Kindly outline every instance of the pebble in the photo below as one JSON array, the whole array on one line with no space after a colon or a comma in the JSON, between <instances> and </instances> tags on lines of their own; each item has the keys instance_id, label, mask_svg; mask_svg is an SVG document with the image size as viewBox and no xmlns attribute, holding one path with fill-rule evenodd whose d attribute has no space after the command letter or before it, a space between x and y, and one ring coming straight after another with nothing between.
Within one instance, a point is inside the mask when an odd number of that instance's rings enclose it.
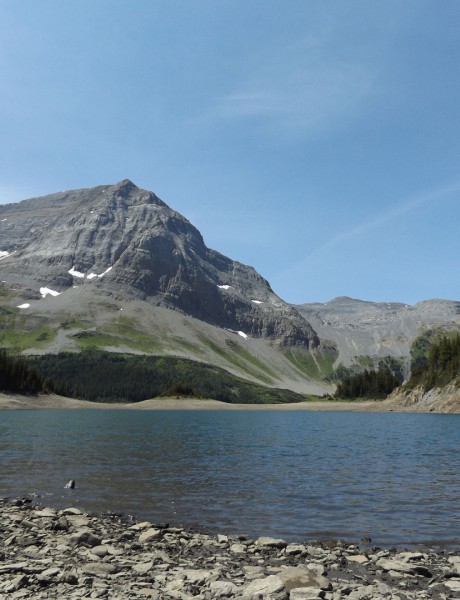
<instances>
[{"instance_id":1,"label":"pebble","mask_svg":"<svg viewBox=\"0 0 460 600\"><path fill-rule=\"evenodd\" d=\"M446 550L401 551L348 545L341 542L324 542L288 543L284 540L265 536L253 541L241 536L211 535L148 522L134 523L132 518L115 515L93 516L73 507L62 510L34 506L26 499L0 499L0 600L40 599L59 598L74 600L85 598L101 598L107 600L126 600L148 598L156 600L210 600L224 598L248 600L449 600L460 597L460 553Z\"/></svg>"}]
</instances>

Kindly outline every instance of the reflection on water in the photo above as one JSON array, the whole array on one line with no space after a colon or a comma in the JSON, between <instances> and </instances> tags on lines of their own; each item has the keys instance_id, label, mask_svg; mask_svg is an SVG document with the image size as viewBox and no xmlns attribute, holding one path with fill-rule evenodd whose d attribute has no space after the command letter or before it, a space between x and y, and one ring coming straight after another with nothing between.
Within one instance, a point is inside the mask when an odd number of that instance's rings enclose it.
<instances>
[{"instance_id":1,"label":"reflection on water","mask_svg":"<svg viewBox=\"0 0 460 600\"><path fill-rule=\"evenodd\" d=\"M121 511L152 520L204 527L223 532L281 536L287 539L338 538L355 541L366 535L381 544L434 541L454 544L460 540L460 415L359 414L353 413L173 411L104 411L30 411L2 412L0 422L0 496L9 496L36 493L44 497L42 502L61 507L77 503L88 511ZM76 479L76 490L63 490L68 479Z\"/></svg>"}]
</instances>

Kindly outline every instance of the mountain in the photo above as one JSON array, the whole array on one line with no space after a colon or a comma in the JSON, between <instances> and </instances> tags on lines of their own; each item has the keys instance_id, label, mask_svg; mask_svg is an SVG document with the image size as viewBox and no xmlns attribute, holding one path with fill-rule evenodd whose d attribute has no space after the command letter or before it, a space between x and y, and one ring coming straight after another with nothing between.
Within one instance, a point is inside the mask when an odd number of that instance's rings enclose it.
<instances>
[{"instance_id":1,"label":"mountain","mask_svg":"<svg viewBox=\"0 0 460 600\"><path fill-rule=\"evenodd\" d=\"M0 272L4 305L2 344L24 352L47 352L93 345L111 350L176 354L223 366L238 374L276 386L289 384L299 391L327 392L331 385L314 381L317 371L312 355L328 353L311 325L296 309L279 298L266 280L253 269L206 247L199 231L152 192L140 189L127 179L116 184L63 192L0 206Z\"/></svg>"},{"instance_id":2,"label":"mountain","mask_svg":"<svg viewBox=\"0 0 460 600\"><path fill-rule=\"evenodd\" d=\"M411 344L418 336L431 329L460 330L460 302L445 300L429 300L420 302L412 306L401 303L375 303L344 297L339 297L327 303L310 303L296 306L297 311L308 320L321 339L331 341L338 351L336 366L340 363L346 367L369 367L388 356L400 361L407 375L409 370Z\"/></svg>"},{"instance_id":3,"label":"mountain","mask_svg":"<svg viewBox=\"0 0 460 600\"><path fill-rule=\"evenodd\" d=\"M460 301L428 300L412 306L400 303L377 303L340 297L326 303L289 305L275 294L266 280L251 267L233 260L206 246L200 233L188 220L172 209L152 192L141 189L127 179L116 184L63 192L0 206L0 346L21 354L44 354L95 348L113 352L185 358L222 368L247 380L273 387L284 387L300 393L324 394L334 392L334 382L340 374L374 366L387 356L397 362L407 376L409 371L411 345L416 337L431 329L460 329Z\"/></svg>"}]
</instances>

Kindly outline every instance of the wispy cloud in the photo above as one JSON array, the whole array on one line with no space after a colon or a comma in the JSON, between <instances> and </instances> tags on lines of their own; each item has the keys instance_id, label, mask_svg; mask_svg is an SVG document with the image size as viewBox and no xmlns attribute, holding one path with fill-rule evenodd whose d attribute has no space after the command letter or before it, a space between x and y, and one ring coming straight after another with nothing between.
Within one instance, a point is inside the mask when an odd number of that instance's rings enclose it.
<instances>
[{"instance_id":1,"label":"wispy cloud","mask_svg":"<svg viewBox=\"0 0 460 600\"><path fill-rule=\"evenodd\" d=\"M239 88L224 96L216 98L211 113L214 118L238 120L265 120L289 133L300 130L304 132L327 128L336 123L346 115L354 114L361 102L368 94L372 87L373 77L367 68L362 65L334 61L313 64L309 63L291 65L287 58L282 65L277 65L273 71L245 83Z\"/></svg>"},{"instance_id":2,"label":"wispy cloud","mask_svg":"<svg viewBox=\"0 0 460 600\"><path fill-rule=\"evenodd\" d=\"M401 219L405 215L418 208L425 205L433 204L450 199L456 194L460 194L460 181L458 181L429 191L421 193L403 201L393 208L376 216L375 218L364 222L351 229L344 231L317 247L300 261L289 269L285 276L294 274L306 269L310 262L318 256L324 255L325 251L329 251L339 247L346 242L358 239L379 228L397 219Z\"/></svg>"}]
</instances>

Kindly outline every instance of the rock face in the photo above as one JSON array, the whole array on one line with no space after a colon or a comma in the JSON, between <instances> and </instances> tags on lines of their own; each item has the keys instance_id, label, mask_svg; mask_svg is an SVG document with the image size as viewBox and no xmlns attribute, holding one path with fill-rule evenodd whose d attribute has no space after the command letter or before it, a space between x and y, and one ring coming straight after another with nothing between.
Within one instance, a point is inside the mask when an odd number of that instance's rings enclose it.
<instances>
[{"instance_id":1,"label":"rock face","mask_svg":"<svg viewBox=\"0 0 460 600\"><path fill-rule=\"evenodd\" d=\"M117 515L96 516L83 514L77 509L56 510L50 509L38 510L28 499L0 500L0 598L15 600L22 598L107 598L121 600L148 598L160 600L199 598L205 600L232 598L243 600L399 600L445 600L458 597L460 590L460 557L457 552L449 551L436 552L425 548L420 552L405 552L373 548L364 549L340 542L266 545L267 537L255 541L239 536L239 545L236 538L192 532L166 524L136 523L131 519ZM152 528L159 534L147 540L141 533ZM102 545L93 545L95 539L104 541ZM243 549L237 552L233 550L236 544Z\"/></svg>"},{"instance_id":2,"label":"rock face","mask_svg":"<svg viewBox=\"0 0 460 600\"><path fill-rule=\"evenodd\" d=\"M58 193L0 207L0 270L3 280L21 285L27 291L22 297L38 298L47 294L62 293L77 285L91 285L125 297L146 300L153 304L177 310L211 324L239 332L244 335L272 340L283 346L313 348L319 345L319 338L311 326L295 308L283 302L271 289L267 281L252 268L232 260L206 247L201 234L182 216L170 208L153 193L138 188L128 179L117 184Z\"/></svg>"},{"instance_id":3,"label":"rock face","mask_svg":"<svg viewBox=\"0 0 460 600\"><path fill-rule=\"evenodd\" d=\"M400 303L377 303L358 300L347 297L340 297L326 303L313 303L296 306L297 310L310 322L321 339L330 340L336 345L339 355L338 361L347 366L358 364L360 357L370 357L376 360L389 356L406 361L408 367L411 342L425 329L439 327L460 330L460 302L444 300L427 300L412 306Z\"/></svg>"}]
</instances>

